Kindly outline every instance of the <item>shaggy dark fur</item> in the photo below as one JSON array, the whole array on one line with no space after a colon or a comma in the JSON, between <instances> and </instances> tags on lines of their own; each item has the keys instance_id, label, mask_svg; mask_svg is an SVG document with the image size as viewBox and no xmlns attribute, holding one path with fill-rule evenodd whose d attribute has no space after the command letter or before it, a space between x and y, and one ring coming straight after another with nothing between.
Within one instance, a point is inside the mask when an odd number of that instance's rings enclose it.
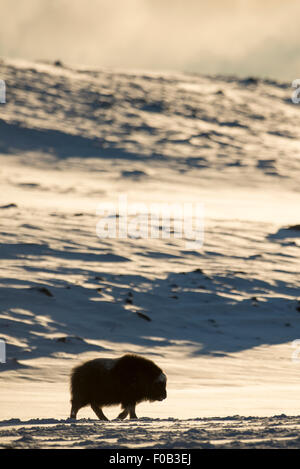
<instances>
[{"instance_id":1,"label":"shaggy dark fur","mask_svg":"<svg viewBox=\"0 0 300 469\"><path fill-rule=\"evenodd\" d=\"M166 388L166 377L158 366L152 361L137 355L125 355L117 359L97 359L89 361L78 366L72 370L71 379L71 418L76 419L77 413L80 408L90 405L100 420L107 420L102 411L102 407L121 404L123 410L118 417L124 419L129 414L131 418L136 418L135 409L136 404L145 401L151 401L162 400L167 397Z\"/></svg>"}]
</instances>

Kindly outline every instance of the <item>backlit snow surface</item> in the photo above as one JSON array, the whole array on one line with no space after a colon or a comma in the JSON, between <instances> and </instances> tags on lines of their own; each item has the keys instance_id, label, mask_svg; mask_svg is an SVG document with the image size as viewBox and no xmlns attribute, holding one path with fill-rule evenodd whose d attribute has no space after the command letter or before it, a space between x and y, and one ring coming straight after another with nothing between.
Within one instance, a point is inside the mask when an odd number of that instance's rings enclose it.
<instances>
[{"instance_id":1,"label":"backlit snow surface","mask_svg":"<svg viewBox=\"0 0 300 469\"><path fill-rule=\"evenodd\" d=\"M299 107L291 102L292 89L290 83L230 77L207 77L188 74L87 70L47 64L5 60L0 65L0 78L7 82L7 104L0 104L1 225L0 336L7 344L7 363L0 366L0 448L142 448L300 447L300 366L296 340L300 338L300 231L287 228L300 223L300 130ZM81 409L76 424L69 419L69 375L71 368L84 360L99 357L115 358L127 352L139 353L155 361L168 375L168 398L162 402L139 404L136 411L140 420L117 422L119 407L103 408L111 422L100 423L89 408ZM96 232L98 205L105 202L117 203L119 194L127 194L128 203L203 203L205 208L205 236L203 248L187 248L186 239L167 238L151 239L98 239Z\"/></svg>"}]
</instances>

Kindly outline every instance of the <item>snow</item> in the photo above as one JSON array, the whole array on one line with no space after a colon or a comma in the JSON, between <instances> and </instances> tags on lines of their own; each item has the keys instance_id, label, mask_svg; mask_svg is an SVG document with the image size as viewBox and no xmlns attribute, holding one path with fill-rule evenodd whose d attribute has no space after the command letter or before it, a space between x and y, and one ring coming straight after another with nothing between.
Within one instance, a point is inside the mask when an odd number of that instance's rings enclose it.
<instances>
[{"instance_id":1,"label":"snow","mask_svg":"<svg viewBox=\"0 0 300 469\"><path fill-rule=\"evenodd\" d=\"M226 418L202 418L179 420L174 418L162 419L143 418L136 421L114 421L102 423L89 419L82 419L75 423L68 420L46 419L33 419L23 422L17 419L11 419L0 423L0 434L5 444L0 446L6 448L57 449L61 448L76 449L129 449L180 449L257 448L299 448L299 419L282 414L268 418L234 416Z\"/></svg>"},{"instance_id":2,"label":"snow","mask_svg":"<svg viewBox=\"0 0 300 469\"><path fill-rule=\"evenodd\" d=\"M218 76L212 77L175 73L128 72L124 70L87 70L6 59L0 63L0 76L7 84L7 103L0 107L0 163L1 171L0 236L1 278L0 338L7 343L7 364L0 364L0 445L15 447L280 447L298 447L299 366L297 341L300 337L299 214L300 127L298 108L291 101L292 89L288 83ZM69 421L69 375L72 367L85 360L95 358L115 358L127 352L138 353L154 360L167 375L168 399L162 402L139 404L137 408L138 421L115 421L119 408L103 409L112 421L106 423L96 421L90 408L81 409L77 423ZM117 203L121 194L127 194L128 203L205 204L204 247L187 248L187 239L99 238L96 232L98 204Z\"/></svg>"}]
</instances>

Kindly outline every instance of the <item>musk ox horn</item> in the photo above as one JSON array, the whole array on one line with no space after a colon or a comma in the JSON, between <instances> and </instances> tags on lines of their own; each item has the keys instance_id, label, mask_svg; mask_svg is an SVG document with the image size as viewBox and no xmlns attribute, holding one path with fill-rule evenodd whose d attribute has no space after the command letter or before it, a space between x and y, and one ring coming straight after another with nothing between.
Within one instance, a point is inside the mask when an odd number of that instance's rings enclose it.
<instances>
[{"instance_id":1,"label":"musk ox horn","mask_svg":"<svg viewBox=\"0 0 300 469\"><path fill-rule=\"evenodd\" d=\"M156 381L159 382L166 383L166 381L167 379L165 374L163 373L161 373L158 377Z\"/></svg>"}]
</instances>

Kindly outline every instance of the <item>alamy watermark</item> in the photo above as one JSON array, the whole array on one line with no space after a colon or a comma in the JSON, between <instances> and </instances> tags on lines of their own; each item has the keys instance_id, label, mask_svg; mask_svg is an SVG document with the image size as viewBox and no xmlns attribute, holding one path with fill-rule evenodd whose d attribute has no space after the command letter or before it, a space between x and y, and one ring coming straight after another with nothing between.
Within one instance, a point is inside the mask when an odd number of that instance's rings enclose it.
<instances>
[{"instance_id":1,"label":"alamy watermark","mask_svg":"<svg viewBox=\"0 0 300 469\"><path fill-rule=\"evenodd\" d=\"M0 364L6 363L6 344L4 340L2 339L0 339Z\"/></svg>"},{"instance_id":2,"label":"alamy watermark","mask_svg":"<svg viewBox=\"0 0 300 469\"><path fill-rule=\"evenodd\" d=\"M4 80L0 79L0 104L5 104L6 102L6 85Z\"/></svg>"},{"instance_id":3,"label":"alamy watermark","mask_svg":"<svg viewBox=\"0 0 300 469\"><path fill-rule=\"evenodd\" d=\"M203 203L153 203L149 204L138 202L129 204L128 199L126 194L119 195L117 203L100 203L97 208L97 214L100 218L96 226L96 230L97 236L101 239L113 238L126 239L126 238L143 239L180 239L185 240L185 249L198 249L203 246L204 238L204 207Z\"/></svg>"},{"instance_id":4,"label":"alamy watermark","mask_svg":"<svg viewBox=\"0 0 300 469\"><path fill-rule=\"evenodd\" d=\"M300 339L295 339L292 343L291 345L295 350L292 352L291 359L293 363L300 363Z\"/></svg>"},{"instance_id":5,"label":"alamy watermark","mask_svg":"<svg viewBox=\"0 0 300 469\"><path fill-rule=\"evenodd\" d=\"M294 81L293 79L292 86L294 88L296 88L294 92L293 90L292 97L292 102L295 104L299 104L300 102L300 79L295 79Z\"/></svg>"}]
</instances>

